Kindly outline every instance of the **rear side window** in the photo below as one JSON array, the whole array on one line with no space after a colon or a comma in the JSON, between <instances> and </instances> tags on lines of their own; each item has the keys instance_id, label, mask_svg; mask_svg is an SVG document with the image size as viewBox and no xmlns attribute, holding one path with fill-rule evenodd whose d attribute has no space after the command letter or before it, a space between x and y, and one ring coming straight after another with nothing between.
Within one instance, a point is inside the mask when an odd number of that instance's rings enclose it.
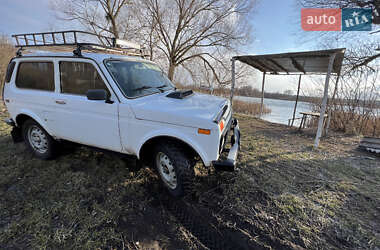
<instances>
[{"instance_id":1,"label":"rear side window","mask_svg":"<svg viewBox=\"0 0 380 250\"><path fill-rule=\"evenodd\" d=\"M5 81L6 83L10 82L14 69L16 63L15 62L11 62L8 66L7 68Z\"/></svg>"},{"instance_id":2,"label":"rear side window","mask_svg":"<svg viewBox=\"0 0 380 250\"><path fill-rule=\"evenodd\" d=\"M62 61L64 62L60 62L60 69L61 89L61 93L64 93L80 95L86 95L87 91L93 89L102 89L106 90L109 95L109 92L106 86L101 77L96 69L92 64L83 62L66 62Z\"/></svg>"},{"instance_id":3,"label":"rear side window","mask_svg":"<svg viewBox=\"0 0 380 250\"><path fill-rule=\"evenodd\" d=\"M18 72L16 80L16 85L18 88L33 89L37 90L54 91L54 67L52 62L21 62L18 68Z\"/></svg>"}]
</instances>

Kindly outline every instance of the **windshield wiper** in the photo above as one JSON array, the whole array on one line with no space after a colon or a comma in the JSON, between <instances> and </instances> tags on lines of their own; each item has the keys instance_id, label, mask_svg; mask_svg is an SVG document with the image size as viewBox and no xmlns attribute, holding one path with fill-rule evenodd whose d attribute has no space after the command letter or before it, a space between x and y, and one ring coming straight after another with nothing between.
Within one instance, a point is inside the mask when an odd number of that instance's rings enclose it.
<instances>
[{"instance_id":1,"label":"windshield wiper","mask_svg":"<svg viewBox=\"0 0 380 250\"><path fill-rule=\"evenodd\" d=\"M148 89L154 88L156 87L148 86L144 85L144 86L137 88L133 89L133 91L138 91Z\"/></svg>"},{"instance_id":2,"label":"windshield wiper","mask_svg":"<svg viewBox=\"0 0 380 250\"><path fill-rule=\"evenodd\" d=\"M158 89L159 89L161 93L165 92L165 90L161 89L168 86L166 85L160 85L162 86L154 87Z\"/></svg>"},{"instance_id":3,"label":"windshield wiper","mask_svg":"<svg viewBox=\"0 0 380 250\"><path fill-rule=\"evenodd\" d=\"M134 89L134 91L138 91L148 89L154 88L159 90L161 93L165 91L166 90L161 89L168 86L167 85L163 85L159 86L155 87L157 86L150 86L144 85L144 86Z\"/></svg>"}]
</instances>

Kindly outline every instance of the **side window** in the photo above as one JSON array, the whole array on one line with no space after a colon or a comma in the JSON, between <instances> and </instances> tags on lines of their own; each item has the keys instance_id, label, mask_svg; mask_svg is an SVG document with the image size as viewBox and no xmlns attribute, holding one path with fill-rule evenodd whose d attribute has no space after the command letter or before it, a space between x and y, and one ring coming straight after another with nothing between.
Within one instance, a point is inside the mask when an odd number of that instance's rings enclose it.
<instances>
[{"instance_id":1,"label":"side window","mask_svg":"<svg viewBox=\"0 0 380 250\"><path fill-rule=\"evenodd\" d=\"M8 66L7 68L5 80L6 83L9 83L11 79L15 66L16 63L15 62L11 62Z\"/></svg>"},{"instance_id":2,"label":"side window","mask_svg":"<svg viewBox=\"0 0 380 250\"><path fill-rule=\"evenodd\" d=\"M91 89L105 89L110 96L110 94L108 90L101 77L94 66L90 63L78 62L69 62L61 61L60 64L61 93L75 94L80 95L86 95L87 91Z\"/></svg>"},{"instance_id":3,"label":"side window","mask_svg":"<svg viewBox=\"0 0 380 250\"><path fill-rule=\"evenodd\" d=\"M16 86L19 88L33 89L40 90L50 91L54 91L54 67L52 62L20 62L16 79Z\"/></svg>"}]
</instances>

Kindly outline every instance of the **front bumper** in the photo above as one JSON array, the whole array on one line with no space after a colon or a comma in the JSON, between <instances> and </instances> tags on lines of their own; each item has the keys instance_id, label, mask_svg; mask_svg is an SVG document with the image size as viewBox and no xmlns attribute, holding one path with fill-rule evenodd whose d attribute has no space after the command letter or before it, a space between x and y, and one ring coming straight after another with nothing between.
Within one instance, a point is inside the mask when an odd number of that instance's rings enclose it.
<instances>
[{"instance_id":1,"label":"front bumper","mask_svg":"<svg viewBox=\"0 0 380 250\"><path fill-rule=\"evenodd\" d=\"M239 150L240 150L240 131L238 121L237 119L234 119L230 128L233 132L233 134L231 137L231 145L230 149L226 150L223 151L228 152L228 155L226 159L220 159L212 162L212 164L215 168L216 170L225 171L230 171L230 172L234 171Z\"/></svg>"}]
</instances>

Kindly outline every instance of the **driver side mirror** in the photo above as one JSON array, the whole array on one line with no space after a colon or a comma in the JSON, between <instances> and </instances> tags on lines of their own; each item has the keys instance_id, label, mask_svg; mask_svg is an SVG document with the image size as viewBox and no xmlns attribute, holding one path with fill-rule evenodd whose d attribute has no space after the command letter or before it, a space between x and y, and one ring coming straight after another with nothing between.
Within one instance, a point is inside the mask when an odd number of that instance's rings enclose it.
<instances>
[{"instance_id":1,"label":"driver side mirror","mask_svg":"<svg viewBox=\"0 0 380 250\"><path fill-rule=\"evenodd\" d=\"M102 100L106 102L107 103L113 103L110 99L106 90L102 89L90 89L92 90L88 90L86 94L88 100L95 100L99 101Z\"/></svg>"}]
</instances>

